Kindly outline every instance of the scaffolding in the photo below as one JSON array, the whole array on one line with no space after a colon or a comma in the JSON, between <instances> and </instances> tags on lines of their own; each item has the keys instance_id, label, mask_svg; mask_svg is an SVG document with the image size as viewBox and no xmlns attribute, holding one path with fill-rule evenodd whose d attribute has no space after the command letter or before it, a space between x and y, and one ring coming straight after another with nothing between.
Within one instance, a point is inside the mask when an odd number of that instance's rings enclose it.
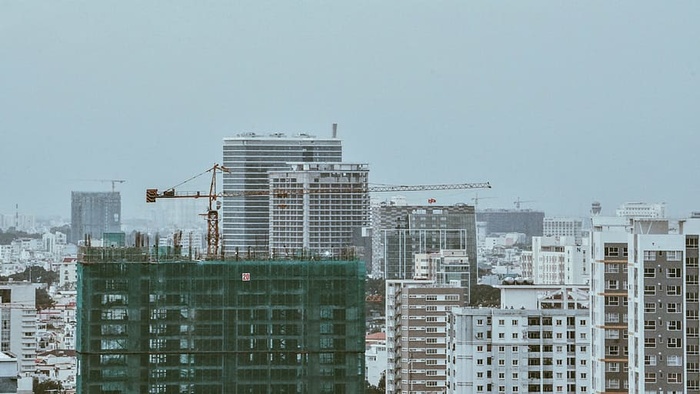
<instances>
[{"instance_id":1,"label":"scaffolding","mask_svg":"<svg viewBox=\"0 0 700 394\"><path fill-rule=\"evenodd\" d=\"M82 251L78 271L78 391L94 393L356 393L364 391L364 263L357 260L333 260L183 261L164 251L156 261L146 248L87 248Z\"/></svg>"}]
</instances>

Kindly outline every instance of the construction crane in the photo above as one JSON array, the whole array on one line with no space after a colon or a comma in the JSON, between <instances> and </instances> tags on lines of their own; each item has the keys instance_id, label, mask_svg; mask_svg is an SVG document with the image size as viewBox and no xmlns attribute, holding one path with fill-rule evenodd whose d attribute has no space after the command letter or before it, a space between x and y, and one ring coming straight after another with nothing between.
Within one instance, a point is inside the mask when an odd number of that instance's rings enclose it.
<instances>
[{"instance_id":1,"label":"construction crane","mask_svg":"<svg viewBox=\"0 0 700 394\"><path fill-rule=\"evenodd\" d=\"M518 197L514 203L516 209L520 209L522 203L526 203L535 202L534 200L520 200L520 197Z\"/></svg>"},{"instance_id":2,"label":"construction crane","mask_svg":"<svg viewBox=\"0 0 700 394\"><path fill-rule=\"evenodd\" d=\"M474 205L475 211L478 207L479 201L485 199L491 199L496 197L479 197L478 193L476 193L474 198L473 196L471 199L474 203Z\"/></svg>"},{"instance_id":3,"label":"construction crane","mask_svg":"<svg viewBox=\"0 0 700 394\"><path fill-rule=\"evenodd\" d=\"M96 182L111 182L111 186L112 192L115 192L115 187L116 183L122 183L126 182L126 180L116 179L86 179L83 181Z\"/></svg>"},{"instance_id":4,"label":"construction crane","mask_svg":"<svg viewBox=\"0 0 700 394\"><path fill-rule=\"evenodd\" d=\"M363 188L323 189L296 189L292 190L280 189L271 190L231 191L216 192L216 177L218 173L231 172L228 168L215 163L211 168L175 186L160 192L156 189L146 189L146 203L155 203L158 199L185 198L208 198L209 202L206 215L207 224L207 259L214 259L218 256L220 235L219 230L219 217L218 212L221 206L220 197L264 196L273 195L277 197L285 197L293 194L324 193L332 194L341 193L361 193L414 191L450 190L492 188L488 182L474 183L420 185L370 186ZM211 182L209 192L177 192L175 188L210 171L211 173Z\"/></svg>"}]
</instances>

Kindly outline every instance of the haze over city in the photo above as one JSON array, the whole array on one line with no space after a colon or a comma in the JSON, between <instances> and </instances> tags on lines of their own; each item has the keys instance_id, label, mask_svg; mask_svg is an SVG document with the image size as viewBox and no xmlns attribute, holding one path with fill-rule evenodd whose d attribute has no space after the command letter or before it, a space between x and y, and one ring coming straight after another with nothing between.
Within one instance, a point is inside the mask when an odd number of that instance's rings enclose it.
<instances>
[{"instance_id":1,"label":"haze over city","mask_svg":"<svg viewBox=\"0 0 700 394\"><path fill-rule=\"evenodd\" d=\"M0 136L1 213L19 210L28 214L69 216L71 190L109 191L111 185L90 179L119 179L125 219L145 214L144 190L149 187L166 189L220 161L222 139L243 132L330 135L332 123L338 123L346 161L371 164L370 183L401 184L492 182L493 190L479 190L480 208L511 208L518 197L550 215L587 215L591 201L598 200L608 212L624 201L666 202L670 216L682 216L700 208L695 199L700 187L688 177L700 170L694 149L699 141L700 53L698 49L700 5L696 2L497 2L351 2L336 4L285 2L68 3L40 2L5 2L0 5ZM474 192L436 192L439 204L471 200ZM203 179L186 190L204 189L208 179Z\"/></svg>"}]
</instances>

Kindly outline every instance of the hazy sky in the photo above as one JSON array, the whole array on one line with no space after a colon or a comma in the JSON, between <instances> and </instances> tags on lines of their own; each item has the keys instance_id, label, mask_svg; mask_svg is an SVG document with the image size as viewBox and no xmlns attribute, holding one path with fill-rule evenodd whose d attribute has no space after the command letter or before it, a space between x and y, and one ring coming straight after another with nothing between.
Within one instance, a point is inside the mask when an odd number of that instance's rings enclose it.
<instances>
[{"instance_id":1,"label":"hazy sky","mask_svg":"<svg viewBox=\"0 0 700 394\"><path fill-rule=\"evenodd\" d=\"M371 164L371 183L416 184L490 181L495 188L479 192L481 208L512 208L514 199L535 200L522 206L543 210L549 215L586 215L592 200L599 200L608 214L623 201L667 202L671 215L682 216L700 208L700 156L700 2L694 1L347 1L343 2L257 1L95 1L1 1L0 10L0 213L13 213L17 202L22 213L70 215L70 190L109 190L111 185L87 179L126 179L120 186L125 219L145 214L144 189L170 187L222 160L222 139L244 131L306 133L330 137L332 122L338 122L346 161ZM439 204L470 200L474 191L433 193ZM182 190L204 189L206 177Z\"/></svg>"}]
</instances>

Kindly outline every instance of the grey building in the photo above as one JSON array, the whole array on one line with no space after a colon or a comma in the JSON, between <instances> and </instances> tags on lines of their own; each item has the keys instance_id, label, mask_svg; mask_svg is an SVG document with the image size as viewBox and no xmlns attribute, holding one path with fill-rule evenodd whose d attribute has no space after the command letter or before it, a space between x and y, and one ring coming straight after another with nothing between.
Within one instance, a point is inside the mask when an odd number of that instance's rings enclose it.
<instances>
[{"instance_id":1,"label":"grey building","mask_svg":"<svg viewBox=\"0 0 700 394\"><path fill-rule=\"evenodd\" d=\"M94 239L101 239L104 233L115 233L121 231L121 197L119 192L77 192L73 191L71 197L72 197L71 210L71 229L70 242L75 243L82 240L87 236Z\"/></svg>"},{"instance_id":2,"label":"grey building","mask_svg":"<svg viewBox=\"0 0 700 394\"><path fill-rule=\"evenodd\" d=\"M306 134L299 134L290 138L281 133L262 135L252 133L244 133L232 138L225 138L223 142L223 165L231 170L223 175L223 192L236 192L251 191L264 192L269 190L269 171L289 168L288 163L333 162L340 162L342 158L341 140L336 138L319 138ZM232 254L236 248L243 252L249 250L265 253L269 251L269 217L270 211L269 194L255 195L227 196L223 198L223 214L222 221L224 249L226 254Z\"/></svg>"},{"instance_id":3,"label":"grey building","mask_svg":"<svg viewBox=\"0 0 700 394\"><path fill-rule=\"evenodd\" d=\"M367 164L327 163L291 163L289 169L268 171L271 191L269 209L269 240L270 252L276 255L294 253L303 250L316 254L337 255L343 249L353 246L353 231L369 224L369 195L367 191L369 169Z\"/></svg>"},{"instance_id":4,"label":"grey building","mask_svg":"<svg viewBox=\"0 0 700 394\"><path fill-rule=\"evenodd\" d=\"M514 210L498 209L492 210L484 210L476 213L477 222L487 222L487 234L515 232L524 233L528 238L529 243L533 236L543 236L543 228L544 212L538 211L519 209Z\"/></svg>"},{"instance_id":5,"label":"grey building","mask_svg":"<svg viewBox=\"0 0 700 394\"><path fill-rule=\"evenodd\" d=\"M466 204L457 204L453 206L410 206L380 205L374 209L373 234L373 267L380 266L386 279L414 279L414 258L417 253L435 253L446 249L465 250L469 264L470 290L475 288L478 276L476 260L476 229L474 207Z\"/></svg>"}]
</instances>

